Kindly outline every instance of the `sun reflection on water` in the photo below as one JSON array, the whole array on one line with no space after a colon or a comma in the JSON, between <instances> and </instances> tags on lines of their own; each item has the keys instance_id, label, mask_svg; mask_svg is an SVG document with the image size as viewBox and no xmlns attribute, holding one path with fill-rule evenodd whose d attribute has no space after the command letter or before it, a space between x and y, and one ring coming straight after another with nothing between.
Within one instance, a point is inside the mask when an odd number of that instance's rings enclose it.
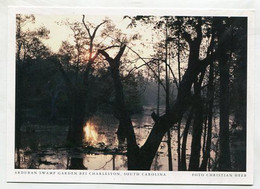
<instances>
[{"instance_id":1,"label":"sun reflection on water","mask_svg":"<svg viewBox=\"0 0 260 189\"><path fill-rule=\"evenodd\" d=\"M98 134L97 132L94 124L88 121L88 123L87 121L83 129L84 131L84 142L88 143L88 144L92 145L98 142Z\"/></svg>"},{"instance_id":2,"label":"sun reflection on water","mask_svg":"<svg viewBox=\"0 0 260 189\"><path fill-rule=\"evenodd\" d=\"M107 139L105 135L98 132L98 130L96 126L93 122L89 121L88 120L83 128L84 134L84 142L91 146L92 146L103 143L104 144L108 143L107 142Z\"/></svg>"}]
</instances>

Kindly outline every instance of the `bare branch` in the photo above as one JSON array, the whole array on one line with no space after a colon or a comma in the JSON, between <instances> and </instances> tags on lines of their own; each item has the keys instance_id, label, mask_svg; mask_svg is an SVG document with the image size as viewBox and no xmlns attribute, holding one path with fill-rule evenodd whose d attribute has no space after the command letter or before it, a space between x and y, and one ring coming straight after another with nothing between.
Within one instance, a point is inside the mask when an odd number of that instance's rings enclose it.
<instances>
[{"instance_id":1,"label":"bare branch","mask_svg":"<svg viewBox=\"0 0 260 189\"><path fill-rule=\"evenodd\" d=\"M94 30L93 34L92 35L93 39L94 39L97 31L99 27L107 22L106 20L104 21L98 25L96 27Z\"/></svg>"},{"instance_id":2,"label":"bare branch","mask_svg":"<svg viewBox=\"0 0 260 189\"><path fill-rule=\"evenodd\" d=\"M120 49L118 53L115 58L116 59L114 60L118 62L123 54L124 50L125 50L126 46L124 43L120 48Z\"/></svg>"},{"instance_id":3,"label":"bare branch","mask_svg":"<svg viewBox=\"0 0 260 189\"><path fill-rule=\"evenodd\" d=\"M110 46L106 48L98 50L95 54L90 60L90 61L94 62L95 60L101 52L99 51L103 50L103 51L116 47L121 47L117 45L112 45L114 46Z\"/></svg>"},{"instance_id":4,"label":"bare branch","mask_svg":"<svg viewBox=\"0 0 260 189\"><path fill-rule=\"evenodd\" d=\"M124 77L124 79L128 78L132 72L133 71L138 69L144 66L149 63L151 62L146 62L148 63L145 63L137 67L135 66L129 71L127 76Z\"/></svg>"},{"instance_id":5,"label":"bare branch","mask_svg":"<svg viewBox=\"0 0 260 189\"><path fill-rule=\"evenodd\" d=\"M83 15L82 22L87 31L90 38L91 40L92 36L90 32L90 29L88 27L85 22L85 15Z\"/></svg>"},{"instance_id":6,"label":"bare branch","mask_svg":"<svg viewBox=\"0 0 260 189\"><path fill-rule=\"evenodd\" d=\"M118 45L113 45L106 48L101 49L103 50L106 50L117 47L121 47Z\"/></svg>"}]
</instances>

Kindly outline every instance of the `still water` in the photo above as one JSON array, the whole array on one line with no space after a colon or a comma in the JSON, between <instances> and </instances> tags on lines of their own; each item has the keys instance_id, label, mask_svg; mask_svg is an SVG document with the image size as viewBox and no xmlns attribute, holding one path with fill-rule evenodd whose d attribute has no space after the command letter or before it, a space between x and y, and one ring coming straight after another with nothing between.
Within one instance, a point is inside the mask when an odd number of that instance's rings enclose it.
<instances>
[{"instance_id":1,"label":"still water","mask_svg":"<svg viewBox=\"0 0 260 189\"><path fill-rule=\"evenodd\" d=\"M84 149L72 150L66 147L65 143L68 130L68 126L32 125L23 126L22 130L22 134L20 154L20 168L31 169L68 169L70 162L70 157L82 158L84 167L90 170L127 170L127 161L125 148L119 148L116 133L118 125L118 121L111 115L97 114L85 123L84 130ZM151 130L154 123L151 117L151 113L155 110L151 107L144 107L143 113L131 116L138 146L142 146L146 140ZM152 164L151 170L155 170L168 171L167 137L164 137ZM177 170L177 144L176 140L177 136L177 131L171 129L171 138L173 170ZM187 152L189 153L191 140L190 142L190 136L188 139ZM190 158L188 154L186 158Z\"/></svg>"}]
</instances>

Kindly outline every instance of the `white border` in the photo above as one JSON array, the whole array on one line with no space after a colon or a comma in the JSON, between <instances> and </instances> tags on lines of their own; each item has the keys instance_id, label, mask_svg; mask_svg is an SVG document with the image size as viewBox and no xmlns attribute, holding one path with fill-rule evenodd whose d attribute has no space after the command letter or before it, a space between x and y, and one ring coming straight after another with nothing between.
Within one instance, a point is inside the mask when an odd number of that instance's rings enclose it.
<instances>
[{"instance_id":1,"label":"white border","mask_svg":"<svg viewBox=\"0 0 260 189\"><path fill-rule=\"evenodd\" d=\"M253 155L254 111L254 63L254 32L254 12L250 10L215 10L161 9L151 8L153 9L145 9L133 8L129 9L123 8L84 8L80 7L68 8L46 7L9 7L8 24L9 33L8 40L8 59L7 90L8 94L7 101L7 172L7 182L48 182L71 183L132 183L136 184L140 183L151 184L214 184L245 185L249 185L253 184ZM109 173L114 171L89 171L59 170L14 170L14 130L15 120L14 118L15 108L14 104L15 100L15 13L27 14L49 14L53 15L57 14L61 15L72 14L108 15L163 15L186 16L248 16L248 58L247 91L247 172L242 172L239 174L246 174L246 177L235 177L240 172L228 172L233 177L226 177L220 176L212 177L208 174L227 174L227 172L186 172L179 171L173 172L166 171L166 172L159 171L167 176L125 176L125 174L132 172L143 174L152 173L157 173L159 172L147 171L117 171L122 175L116 176L109 175L105 176L94 176L88 174L96 172ZM15 171L26 171L35 172L35 174L15 174ZM77 173L77 175L64 175L64 173ZM51 172L55 175L47 175L46 172ZM84 173L89 175L79 175L80 173Z\"/></svg>"}]
</instances>

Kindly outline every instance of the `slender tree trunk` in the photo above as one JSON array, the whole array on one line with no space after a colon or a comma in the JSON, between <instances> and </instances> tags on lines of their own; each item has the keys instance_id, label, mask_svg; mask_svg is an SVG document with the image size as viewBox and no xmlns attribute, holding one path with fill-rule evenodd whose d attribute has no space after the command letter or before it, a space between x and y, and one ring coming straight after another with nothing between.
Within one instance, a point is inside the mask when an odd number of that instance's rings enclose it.
<instances>
[{"instance_id":1,"label":"slender tree trunk","mask_svg":"<svg viewBox=\"0 0 260 189\"><path fill-rule=\"evenodd\" d=\"M208 106L207 108L208 104L206 102L205 109L204 122L203 127L204 125L203 132L203 139L202 152L204 155L205 151L206 145L207 129L207 116Z\"/></svg>"},{"instance_id":2,"label":"slender tree trunk","mask_svg":"<svg viewBox=\"0 0 260 189\"><path fill-rule=\"evenodd\" d=\"M209 78L207 95L208 103L208 112L207 110L208 122L207 139L205 150L203 156L203 158L200 169L203 171L206 171L207 165L208 162L209 164L210 156L211 145L212 135L212 122L213 112L214 94L214 89L213 82L214 78L213 69L214 71L213 63L211 63L210 66Z\"/></svg>"},{"instance_id":3,"label":"slender tree trunk","mask_svg":"<svg viewBox=\"0 0 260 189\"><path fill-rule=\"evenodd\" d=\"M17 161L15 165L16 168L20 168L20 157L21 139L21 127L23 123L23 112L22 110L24 106L24 98L25 94L24 87L24 68L25 64L20 60L18 61L17 59L16 66L16 86L15 107L15 144L17 159Z\"/></svg>"},{"instance_id":4,"label":"slender tree trunk","mask_svg":"<svg viewBox=\"0 0 260 189\"><path fill-rule=\"evenodd\" d=\"M199 169L200 158L201 146L201 138L203 126L203 118L204 108L203 101L201 95L201 87L202 83L205 73L205 68L201 73L199 81L194 82L194 102L193 106L195 114L194 118L193 131L192 136L191 155L190 159L189 170L194 171L198 171Z\"/></svg>"},{"instance_id":5,"label":"slender tree trunk","mask_svg":"<svg viewBox=\"0 0 260 189\"><path fill-rule=\"evenodd\" d=\"M189 170L192 171L198 171L199 169L200 158L201 144L202 127L203 123L203 102L200 94L195 94L194 106L196 107L195 110L195 114L193 128L192 139L191 150L191 154L189 166Z\"/></svg>"},{"instance_id":6,"label":"slender tree trunk","mask_svg":"<svg viewBox=\"0 0 260 189\"><path fill-rule=\"evenodd\" d=\"M20 168L20 156L21 136L21 131L20 131L22 123L22 115L23 93L23 65L21 59L21 49L22 45L21 40L21 15L17 15L16 20L17 24L17 28L16 37L17 43L16 62L16 90L15 103L16 101L15 108L15 144L17 159L17 161L15 165L16 168Z\"/></svg>"},{"instance_id":7,"label":"slender tree trunk","mask_svg":"<svg viewBox=\"0 0 260 189\"><path fill-rule=\"evenodd\" d=\"M157 114L159 117L160 113L160 84L158 80L157 96ZM160 78L160 65L158 60L158 69L157 67L158 71L158 78Z\"/></svg>"},{"instance_id":8,"label":"slender tree trunk","mask_svg":"<svg viewBox=\"0 0 260 189\"><path fill-rule=\"evenodd\" d=\"M178 50L177 54L178 64L178 79L180 84L181 80L181 68L180 63L181 65L180 54L181 53L180 46L180 36L181 28L179 20L179 18L177 18L178 22ZM181 131L181 119L178 124L178 129L177 127L178 131L177 136L178 141L177 139L178 146L177 148L178 158L178 170L181 170L182 169L181 160L181 150L180 152L181 141L180 137ZM185 163L186 165L186 161L185 159ZM186 149L186 146L185 147Z\"/></svg>"},{"instance_id":9,"label":"slender tree trunk","mask_svg":"<svg viewBox=\"0 0 260 189\"><path fill-rule=\"evenodd\" d=\"M182 145L181 156L180 169L181 171L185 171L187 170L186 163L186 154L187 142L188 134L190 126L193 116L193 109L191 108L190 112L189 112L185 127L183 133L183 138Z\"/></svg>"},{"instance_id":10,"label":"slender tree trunk","mask_svg":"<svg viewBox=\"0 0 260 189\"><path fill-rule=\"evenodd\" d=\"M56 88L53 92L51 100L51 110L50 119L51 123L55 123L56 121L56 115L57 109L56 105L57 99L59 95L60 91L57 89Z\"/></svg>"},{"instance_id":11,"label":"slender tree trunk","mask_svg":"<svg viewBox=\"0 0 260 189\"><path fill-rule=\"evenodd\" d=\"M167 139L168 153L168 163L169 171L172 171L173 170L172 159L171 144L171 131L170 128L167 132Z\"/></svg>"},{"instance_id":12,"label":"slender tree trunk","mask_svg":"<svg viewBox=\"0 0 260 189\"><path fill-rule=\"evenodd\" d=\"M15 131L15 146L16 150L17 162L15 163L15 167L18 168L20 168L20 156L21 140L21 129L22 121L21 106L18 105L18 103L20 104L21 102L18 102L16 99L16 114L15 118L16 116ZM20 93L19 95L21 95Z\"/></svg>"},{"instance_id":13,"label":"slender tree trunk","mask_svg":"<svg viewBox=\"0 0 260 189\"><path fill-rule=\"evenodd\" d=\"M181 129L180 131L181 123L181 119L178 123L177 132L177 147L178 161L178 170L182 169L181 168L181 146L180 148L181 144L181 135L180 137L181 133Z\"/></svg>"},{"instance_id":14,"label":"slender tree trunk","mask_svg":"<svg viewBox=\"0 0 260 189\"><path fill-rule=\"evenodd\" d=\"M16 18L17 26L16 30L17 30L16 34L17 50L16 55L16 59L17 63L21 63L21 49L22 45L21 38L21 15L17 15Z\"/></svg>"},{"instance_id":15,"label":"slender tree trunk","mask_svg":"<svg viewBox=\"0 0 260 189\"><path fill-rule=\"evenodd\" d=\"M168 31L166 26L166 33L165 48L166 52L165 53L165 74L166 90L166 97L165 101L166 109L166 114L169 114L169 110L170 106L169 101L169 85L168 62L168 41L167 43L168 35ZM173 169L172 160L171 143L171 133L170 128L167 132L167 138L168 154L168 165L169 171L172 171Z\"/></svg>"},{"instance_id":16,"label":"slender tree trunk","mask_svg":"<svg viewBox=\"0 0 260 189\"><path fill-rule=\"evenodd\" d=\"M116 156L117 155L113 154L112 157L113 158L112 163L113 170L116 170L115 164L115 160Z\"/></svg>"}]
</instances>

